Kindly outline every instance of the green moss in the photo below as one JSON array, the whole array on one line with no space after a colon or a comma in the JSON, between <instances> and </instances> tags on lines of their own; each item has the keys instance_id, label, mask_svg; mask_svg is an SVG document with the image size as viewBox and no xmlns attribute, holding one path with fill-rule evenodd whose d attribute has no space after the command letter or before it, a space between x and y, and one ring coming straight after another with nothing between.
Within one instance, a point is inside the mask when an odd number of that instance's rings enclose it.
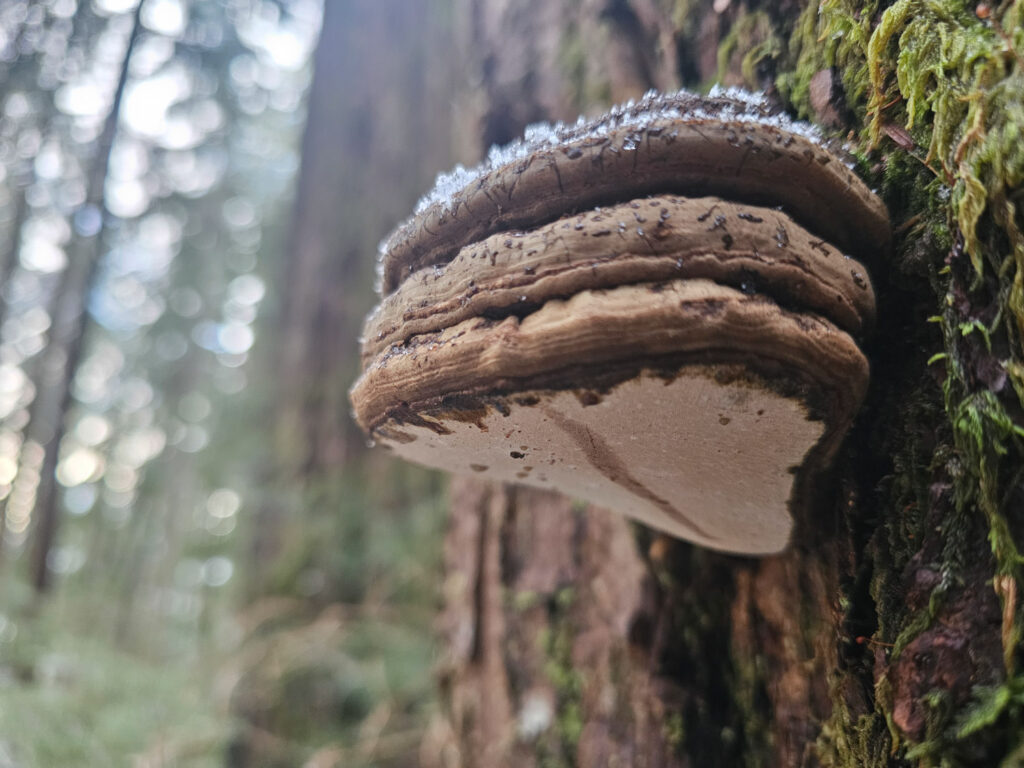
<instances>
[{"instance_id":1,"label":"green moss","mask_svg":"<svg viewBox=\"0 0 1024 768\"><path fill-rule=\"evenodd\" d=\"M1020 363L1020 341L1024 328L1024 238L1021 233L1018 204L1013 195L1024 180L1024 100L1024 58L1024 6L1019 2L1005 3L987 20L979 19L972 3L956 0L941 3L922 0L901 0L886 10L866 49L873 92L868 105L870 114L869 137L877 145L884 124L901 121L928 147L927 160L952 187L949 214L964 238L966 252L978 276L990 268L1009 289L1002 308L1014 319L1013 326L1006 329L1015 343L1013 361ZM1018 373L1011 366L1010 375L1019 383Z\"/></svg>"},{"instance_id":2,"label":"green moss","mask_svg":"<svg viewBox=\"0 0 1024 768\"><path fill-rule=\"evenodd\" d=\"M838 708L835 716L825 723L818 741L818 752L824 766L849 766L859 768L888 768L891 764L891 743L888 732L883 723L874 715L863 715L859 717L852 717L846 708Z\"/></svg>"},{"instance_id":3,"label":"green moss","mask_svg":"<svg viewBox=\"0 0 1024 768\"><path fill-rule=\"evenodd\" d=\"M959 709L940 691L924 698L928 711L926 735L919 744L906 744L906 756L924 765L961 765L966 744L992 744L990 757L1002 746L1019 751L1008 739L1008 723L1021 717L1018 659L1023 627L1015 591L1022 576L1022 521L1012 508L1024 478L1024 290L1024 242L1019 192L1024 179L1024 5L1020 0L994 3L979 15L976 3L963 0L900 0L888 5L876 1L826 0L808 4L790 32L786 49L778 56L777 90L799 115L812 118L808 87L815 73L829 67L840 73L849 110L861 121L859 155L882 149L882 190L899 230L891 280L926 280L936 296L932 319L940 331L926 357L946 369L941 401L946 413L946 431L928 456L910 440L892 453L896 463L884 538L873 543L879 568L872 593L877 607L878 637L893 641L892 659L930 624L948 588L971 557L972 526L983 521L994 558L994 581L1004 609L1003 642L1007 683L979 691L971 705ZM951 483L954 509L947 517L939 563L942 581L926 608L910 615L901 600L900 572L920 546L916 509L926 509L932 472ZM871 751L883 727L898 745L901 736L891 720L891 693L884 678L875 692L875 712L853 718L840 697L821 741L826 765L892 765L890 756ZM922 241L932 254L949 254L949 267L911 264ZM899 148L886 137L906 129L917 146ZM926 331L912 327L912 333L928 339Z\"/></svg>"},{"instance_id":4,"label":"green moss","mask_svg":"<svg viewBox=\"0 0 1024 768\"><path fill-rule=\"evenodd\" d=\"M951 272L942 315L946 372L945 401L963 470L954 489L957 509L978 512L984 515L998 575L1020 581L1022 561L1008 506L1015 487L1020 484L1024 441L1024 427L1011 415L1024 405L1020 377L1024 323L1024 243L1013 193L1024 179L1024 144L1020 141L1024 117L1024 72L1019 52L1024 40L1024 10L1019 2L1005 4L986 24L963 2L934 3L917 0L901 0L886 11L868 49L872 85L870 139L878 141L884 121L900 118L928 145L927 161L953 189L946 210L951 226L962 234L964 251L973 269L973 278ZM967 356L970 335L978 337L980 346L998 360L1013 386L1005 395L976 380L975 363ZM1007 672L1014 672L1014 652L1021 636L1019 617L1005 636ZM992 296L995 306L988 312L963 310L963 300L979 304ZM881 106L902 98L898 113L887 117Z\"/></svg>"},{"instance_id":5,"label":"green moss","mask_svg":"<svg viewBox=\"0 0 1024 768\"><path fill-rule=\"evenodd\" d=\"M819 4L811 3L806 6L790 36L788 50L782 58L784 65L776 81L776 86L781 94L803 118L812 117L809 97L810 81L819 70L835 67L840 72L848 106L861 116L864 112L864 100L870 86L865 52L871 36L872 20L878 3L872 0L854 5L850 0L824 0Z\"/></svg>"},{"instance_id":6,"label":"green moss","mask_svg":"<svg viewBox=\"0 0 1024 768\"><path fill-rule=\"evenodd\" d=\"M739 68L746 84L754 89L761 85L763 68L770 62L774 61L781 53L782 43L767 12L762 10L750 12L742 10L717 50L718 81L727 81L727 74L737 68L734 60L739 57Z\"/></svg>"},{"instance_id":7,"label":"green moss","mask_svg":"<svg viewBox=\"0 0 1024 768\"><path fill-rule=\"evenodd\" d=\"M587 101L587 80L586 73L587 51L577 28L574 24L566 24L563 35L559 41L558 65L564 76L564 80L569 89L569 95L574 105L585 105Z\"/></svg>"},{"instance_id":8,"label":"green moss","mask_svg":"<svg viewBox=\"0 0 1024 768\"><path fill-rule=\"evenodd\" d=\"M537 641L543 649L546 660L544 668L545 676L554 689L557 697L557 714L555 739L538 746L538 757L543 768L565 768L576 764L576 751L583 726L582 702L583 674L573 666L572 647L575 634L572 613L575 591L571 588L563 588L557 593L553 602L550 626L540 633Z\"/></svg>"},{"instance_id":9,"label":"green moss","mask_svg":"<svg viewBox=\"0 0 1024 768\"><path fill-rule=\"evenodd\" d=\"M666 714L663 726L663 733L666 744L672 752L676 754L681 753L686 742L686 733L685 722L681 712L670 712Z\"/></svg>"},{"instance_id":10,"label":"green moss","mask_svg":"<svg viewBox=\"0 0 1024 768\"><path fill-rule=\"evenodd\" d=\"M531 590L521 590L515 592L512 597L512 605L514 610L521 613L528 611L539 604L542 596L538 592Z\"/></svg>"}]
</instances>

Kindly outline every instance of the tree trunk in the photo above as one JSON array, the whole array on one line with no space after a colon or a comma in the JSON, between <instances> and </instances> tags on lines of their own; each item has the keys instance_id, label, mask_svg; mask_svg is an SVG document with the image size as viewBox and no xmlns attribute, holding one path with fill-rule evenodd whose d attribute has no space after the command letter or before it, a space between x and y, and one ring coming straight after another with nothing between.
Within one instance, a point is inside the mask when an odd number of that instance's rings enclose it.
<instances>
[{"instance_id":1,"label":"tree trunk","mask_svg":"<svg viewBox=\"0 0 1024 768\"><path fill-rule=\"evenodd\" d=\"M43 364L44 390L32 409L33 421L43 421L31 426L44 450L33 516L33 541L30 567L33 586L38 594L48 591L51 584L48 557L58 531L60 516L55 473L57 468L61 442L65 433L65 420L73 400L72 385L83 352L88 321L88 297L93 288L101 257L103 226L90 234L77 234L72 246L72 256L57 288L52 335ZM105 218L104 189L110 156L117 130L121 104L128 78L131 55L141 31L141 13L145 0L140 0L133 15L132 28L126 46L114 95L101 133L96 142L96 153L88 174L86 196L81 213L91 212Z\"/></svg>"},{"instance_id":2,"label":"tree trunk","mask_svg":"<svg viewBox=\"0 0 1024 768\"><path fill-rule=\"evenodd\" d=\"M870 393L817 506L798 521L790 550L773 558L747 559L708 552L550 494L459 479L452 484L441 634L445 652L440 672L444 713L421 752L425 765L500 768L504 766L1014 766L1024 762L1024 678L1020 673L1021 618L1018 602L1024 509L1024 229L1019 212L1024 156L1019 140L1024 114L1024 8L1019 0L990 5L912 0L458 0L326 3L325 40L318 57L289 270L282 369L288 374L277 452L305 477L349 461L360 441L339 424L354 356L337 342L358 335L374 242L412 209L412 196L426 186L423 172L448 153L441 138L451 130L457 160L470 163L537 120L571 120L645 92L720 83L761 90L781 108L848 141L862 173L890 207L895 247L870 263L879 308L877 330L865 349L873 367ZM455 41L434 22L450 18Z\"/></svg>"},{"instance_id":3,"label":"tree trunk","mask_svg":"<svg viewBox=\"0 0 1024 768\"><path fill-rule=\"evenodd\" d=\"M1016 209L1024 166L1018 140L1022 98L1024 37L1019 3L938 9L910 0L882 9L864 0L813 2L606 0L461 0L456 17L472 75L462 89L456 135L475 141L475 152L515 137L533 120L570 119L653 89L720 81L763 90L782 107L849 137L867 175L889 204L897 237L893 254L871 264L879 306L878 330L867 348L872 365L872 391L837 463L828 500L798 523L794 544L782 555L755 560L716 554L650 533L600 509L581 509L554 495L460 479L453 483L442 637L447 651L441 675L450 755L461 766L789 766L1018 765L1024 757L1024 679L1019 674L1021 531L1024 514L1024 348L1024 226Z\"/></svg>"},{"instance_id":4,"label":"tree trunk","mask_svg":"<svg viewBox=\"0 0 1024 768\"><path fill-rule=\"evenodd\" d=\"M372 284L375 246L393 222L411 207L418 188L426 185L440 156L448 160L447 74L439 64L439 51L427 49L426 39L441 44L433 4L383 0L378 2L326 3L320 43L317 47L307 126L302 149L302 163L286 266L280 369L298 374L283 379L278 407L281 456L289 456L295 470L309 476L328 468L334 470L363 449L365 440L350 419L345 382L353 378L356 359L349 346L337 341L359 337L363 317L372 305L372 292L359 290Z\"/></svg>"},{"instance_id":5,"label":"tree trunk","mask_svg":"<svg viewBox=\"0 0 1024 768\"><path fill-rule=\"evenodd\" d=\"M435 2L409 3L404 0L362 0L325 3L321 35L315 54L302 159L284 271L280 278L283 296L279 334L275 344L275 370L288 373L275 378L274 423L275 450L268 476L277 477L276 487L321 488L343 468L352 468L366 457L365 438L349 417L347 390L359 365L354 345L373 300L374 252L382 236L413 204L417 194L440 168L451 161L449 109L451 73L445 63L447 33ZM259 520L251 546L250 598L266 593L275 558L286 548L283 535L289 501L269 495L260 505Z\"/></svg>"}]
</instances>

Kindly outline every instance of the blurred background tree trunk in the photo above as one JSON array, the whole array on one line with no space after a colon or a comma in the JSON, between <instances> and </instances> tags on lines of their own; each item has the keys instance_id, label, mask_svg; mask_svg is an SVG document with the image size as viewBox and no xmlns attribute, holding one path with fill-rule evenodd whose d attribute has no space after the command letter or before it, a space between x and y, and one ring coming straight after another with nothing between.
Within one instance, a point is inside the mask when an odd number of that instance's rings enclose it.
<instances>
[{"instance_id":1,"label":"blurred background tree trunk","mask_svg":"<svg viewBox=\"0 0 1024 768\"><path fill-rule=\"evenodd\" d=\"M33 586L38 594L47 591L51 584L51 572L47 562L60 525L60 509L56 473L63 438L67 427L66 420L73 402L73 380L82 359L89 321L88 308L89 298L96 286L96 278L104 251L103 222L109 216L104 204L104 193L111 153L118 127L122 102L128 80L131 57L141 30L141 15L145 0L140 0L134 12L131 32L126 45L112 102L95 147L95 155L88 173L85 206L79 214L80 218L91 216L99 223L84 231L80 227L74 242L70 266L63 274L54 298L54 331L42 365L43 393L34 404L30 429L44 451L35 503L31 570Z\"/></svg>"},{"instance_id":2,"label":"blurred background tree trunk","mask_svg":"<svg viewBox=\"0 0 1024 768\"><path fill-rule=\"evenodd\" d=\"M979 194L971 158L999 111L966 112L981 91L1020 78L1020 10L1016 3L922 11L912 2L701 0L460 0L411 3L328 3L310 114L289 285L284 376L301 370L304 382L283 400L283 434L306 435L302 447L282 436L282 453L322 467L368 459L343 419L360 317L373 299L366 293L376 240L408 213L431 172L479 159L491 144L508 142L534 121L572 120L655 89L702 88L716 82L762 90L782 108L845 137L890 207L897 236L894 253L873 263L880 327L869 347L874 382L863 412L837 463L831 500L799 523L795 544L783 555L755 560L713 553L645 531L608 512L535 491L457 479L451 483L439 673L444 711L422 747L423 764L451 766L782 766L1019 765L1024 678L1019 677L1018 553L1024 504L1021 429L1021 303L1010 297L1024 260L1013 178L985 177ZM961 233L965 189L980 208L968 254ZM970 56L932 47L942 37L964 44ZM1020 90L1008 89L1006 110L1020 110ZM940 103L926 95L960 89L961 97ZM317 438L326 423L342 443Z\"/></svg>"}]
</instances>

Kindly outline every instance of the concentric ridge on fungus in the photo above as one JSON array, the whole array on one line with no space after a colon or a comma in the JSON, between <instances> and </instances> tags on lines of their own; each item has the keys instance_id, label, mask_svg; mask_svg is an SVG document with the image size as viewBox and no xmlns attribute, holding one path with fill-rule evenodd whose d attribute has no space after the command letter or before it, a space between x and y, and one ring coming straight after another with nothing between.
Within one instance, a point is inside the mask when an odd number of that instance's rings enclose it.
<instances>
[{"instance_id":1,"label":"concentric ridge on fungus","mask_svg":"<svg viewBox=\"0 0 1024 768\"><path fill-rule=\"evenodd\" d=\"M807 232L784 213L711 198L684 199L673 196L654 196L564 217L530 231L498 233L461 249L448 263L419 270L383 299L368 319L363 346L364 361L415 334L432 332L477 315L519 314L549 298L570 296L580 290L702 276L747 292L767 292L781 304L802 304L825 316L852 335L859 337L869 329L874 319L874 299L863 273L831 245Z\"/></svg>"},{"instance_id":2,"label":"concentric ridge on fungus","mask_svg":"<svg viewBox=\"0 0 1024 768\"><path fill-rule=\"evenodd\" d=\"M357 421L381 444L403 457L435 467L554 489L606 506L667 532L721 550L754 554L780 551L790 539L795 515L813 504L825 472L866 392L869 367L857 343L874 324L874 295L861 258L876 262L889 246L887 212L840 156L828 150L814 129L777 115L758 97L732 89L709 94L653 95L574 126L533 126L522 141L493 151L480 167L445 174L408 219L381 245L381 300L364 327L363 373L350 392Z\"/></svg>"},{"instance_id":3,"label":"concentric ridge on fungus","mask_svg":"<svg viewBox=\"0 0 1024 768\"><path fill-rule=\"evenodd\" d=\"M654 193L713 194L740 201L781 207L816 234L855 256L869 259L889 246L888 213L840 156L828 150L815 128L774 112L765 100L734 87L702 97L683 90L667 96L651 92L638 102L616 107L601 117L572 125L532 125L523 140L492 150L485 161L473 169L458 168L437 178L434 188L418 202L416 213L380 243L378 257L378 290L386 295L412 270L446 261L457 248L496 232L544 223L571 212Z\"/></svg>"}]
</instances>

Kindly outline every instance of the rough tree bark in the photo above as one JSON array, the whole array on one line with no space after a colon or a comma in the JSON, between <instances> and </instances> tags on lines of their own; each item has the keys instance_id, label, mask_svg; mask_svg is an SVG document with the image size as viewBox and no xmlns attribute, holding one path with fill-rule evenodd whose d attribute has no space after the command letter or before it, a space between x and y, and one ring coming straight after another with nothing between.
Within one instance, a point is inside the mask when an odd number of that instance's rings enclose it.
<instances>
[{"instance_id":1,"label":"rough tree bark","mask_svg":"<svg viewBox=\"0 0 1024 768\"><path fill-rule=\"evenodd\" d=\"M762 90L784 110L848 139L862 172L888 203L896 230L895 248L870 264L879 304L879 326L869 346L873 387L841 454L825 501L802 521L790 551L757 561L716 554L653 534L600 509L582 509L559 497L465 480L453 482L441 634L446 653L440 672L445 715L423 749L424 764L484 768L508 766L1013 766L1024 762L1024 678L1020 673L1021 614L1017 595L1024 503L1024 228L1018 211L1024 167L1020 138L1024 114L1024 11L1020 1L924 0L443 0L415 3L326 3L345 38L320 56L312 104L335 97L344 107L323 135L308 134L304 167L327 174L301 201L290 283L302 301L286 311L287 371L313 373L321 397L295 403L296 441L283 440L282 455L301 453L304 465L326 468L345 458L331 434L345 408L337 373L351 364L322 357L342 335L355 336L369 296L339 306L339 283L356 283L354 252L368 266L376 238L410 210L421 170L448 164L426 105L450 106L455 158L470 163L535 120L572 119L655 89L701 88L715 81ZM455 44L407 21L427 7L451 20ZM462 76L427 99L407 83L424 81L425 67ZM327 164L351 142L362 148L339 167ZM411 55L417 45L455 57ZM335 72L347 85L333 89L322 72ZM329 227L329 240L316 242L316 227ZM338 233L344 229L371 234L355 240Z\"/></svg>"},{"instance_id":2,"label":"rough tree bark","mask_svg":"<svg viewBox=\"0 0 1024 768\"><path fill-rule=\"evenodd\" d=\"M1024 35L1020 5L856 0L769 3L756 0L460 0L456 15L469 75L462 84L456 133L482 153L490 143L508 141L534 120L569 119L653 89L721 82L765 90L781 107L848 137L864 172L889 203L898 239L894 251L871 264L880 307L879 327L869 349L874 378L869 399L837 465L830 500L800 522L796 542L781 556L752 560L715 554L635 528L601 509L581 509L556 496L459 479L453 485L442 634L447 653L441 676L450 747L438 764L468 766L1017 766L1024 759L1017 589L1024 504L1022 473L1024 239L1018 209L1024 165L1015 143L1020 129Z\"/></svg>"}]
</instances>

